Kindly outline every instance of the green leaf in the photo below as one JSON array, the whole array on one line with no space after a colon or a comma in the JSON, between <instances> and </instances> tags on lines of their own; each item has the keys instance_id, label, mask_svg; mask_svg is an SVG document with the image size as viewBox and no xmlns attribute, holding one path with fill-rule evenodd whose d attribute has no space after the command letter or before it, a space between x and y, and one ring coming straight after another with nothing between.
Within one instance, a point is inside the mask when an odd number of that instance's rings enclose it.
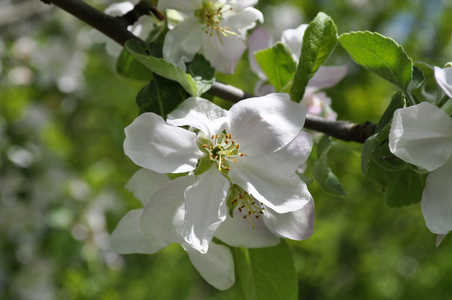
<instances>
[{"instance_id":1,"label":"green leaf","mask_svg":"<svg viewBox=\"0 0 452 300\"><path fill-rule=\"evenodd\" d=\"M392 83L404 91L406 91L411 81L412 71L412 59L407 55L402 46L398 45L393 39L384 36L378 33L373 33L368 31L360 32L354 32L342 34L339 38L339 42L347 51L356 63L366 68Z\"/></svg>"},{"instance_id":2,"label":"green leaf","mask_svg":"<svg viewBox=\"0 0 452 300\"><path fill-rule=\"evenodd\" d=\"M182 86L190 95L195 96L199 96L198 86L196 82L191 75L187 74L181 69L177 67L172 64L165 61L164 59L151 56L151 51L147 45L140 42L136 40L128 40L125 44L126 49L130 52L132 56L156 74L168 79L179 82Z\"/></svg>"},{"instance_id":3,"label":"green leaf","mask_svg":"<svg viewBox=\"0 0 452 300\"><path fill-rule=\"evenodd\" d=\"M155 75L151 82L141 89L136 98L136 102L140 110L140 113L147 112L153 112L161 116L165 119L167 115L186 99L186 92L177 82L169 80L159 76Z\"/></svg>"},{"instance_id":4,"label":"green leaf","mask_svg":"<svg viewBox=\"0 0 452 300\"><path fill-rule=\"evenodd\" d=\"M153 75L152 71L134 58L125 48L120 54L117 60L116 65L116 70L119 75L125 78L138 81L149 82L150 79L152 79Z\"/></svg>"},{"instance_id":5,"label":"green leaf","mask_svg":"<svg viewBox=\"0 0 452 300\"><path fill-rule=\"evenodd\" d=\"M191 62L187 66L187 73L191 75L193 79L197 83L198 95L200 95L208 91L213 83L215 82L215 69L211 66L210 62L205 59L204 56L197 54Z\"/></svg>"},{"instance_id":6,"label":"green leaf","mask_svg":"<svg viewBox=\"0 0 452 300\"><path fill-rule=\"evenodd\" d=\"M273 47L266 49L258 51L254 54L257 62L263 71L266 75L269 81L275 88L278 92L282 90L293 77L297 68L297 62L293 59L291 50L288 46L278 41Z\"/></svg>"},{"instance_id":7,"label":"green leaf","mask_svg":"<svg viewBox=\"0 0 452 300\"><path fill-rule=\"evenodd\" d=\"M337 29L332 19L327 15L321 12L316 17L309 25L304 33L301 54L296 72L290 92L291 99L299 103L303 97L307 85L309 81L318 69L326 60L337 44Z\"/></svg>"},{"instance_id":8,"label":"green leaf","mask_svg":"<svg viewBox=\"0 0 452 300\"><path fill-rule=\"evenodd\" d=\"M368 178L375 182L381 188L384 193L385 203L390 207L401 207L413 204L418 202L421 200L427 174L420 174L412 169L410 165L401 160L390 153L387 141L386 143L380 144L373 153L372 161L367 171L366 178Z\"/></svg>"},{"instance_id":9,"label":"green leaf","mask_svg":"<svg viewBox=\"0 0 452 300\"><path fill-rule=\"evenodd\" d=\"M376 133L366 140L363 147L361 158L361 170L363 175L366 174L371 162L371 159L376 148L380 146L382 143L387 142L390 129L390 123L393 117L394 111L397 109L405 107L406 103L405 97L402 92L397 92L393 97L388 107L382 116L376 128Z\"/></svg>"},{"instance_id":10,"label":"green leaf","mask_svg":"<svg viewBox=\"0 0 452 300\"><path fill-rule=\"evenodd\" d=\"M290 249L285 240L282 240L278 246L267 248L256 248L252 249L240 248L234 248L236 271L243 290L244 299L249 300L294 300L298 298L298 286L297 275L294 264L294 260Z\"/></svg>"},{"instance_id":11,"label":"green leaf","mask_svg":"<svg viewBox=\"0 0 452 300\"><path fill-rule=\"evenodd\" d=\"M327 165L328 153L331 148L331 142L328 136L324 135L319 142L317 149L317 159L314 164L313 173L315 180L324 191L334 196L345 196L345 192L343 190L337 177L331 170Z\"/></svg>"}]
</instances>

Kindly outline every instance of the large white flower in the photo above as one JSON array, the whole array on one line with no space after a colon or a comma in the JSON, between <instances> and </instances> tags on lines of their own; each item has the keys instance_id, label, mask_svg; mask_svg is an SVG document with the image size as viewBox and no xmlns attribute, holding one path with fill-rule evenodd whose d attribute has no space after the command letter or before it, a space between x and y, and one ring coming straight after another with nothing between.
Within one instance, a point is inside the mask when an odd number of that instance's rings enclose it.
<instances>
[{"instance_id":1,"label":"large white flower","mask_svg":"<svg viewBox=\"0 0 452 300\"><path fill-rule=\"evenodd\" d=\"M256 21L263 22L263 16L261 12L251 7L258 1L211 0L160 0L158 4L159 10L174 9L182 13L187 18L166 35L163 48L163 58L168 61L186 71L185 63L191 61L196 53L202 53L210 62L214 68L224 73L233 73L239 59L242 55L246 47L244 40L246 37L246 31L254 27Z\"/></svg>"},{"instance_id":2,"label":"large white flower","mask_svg":"<svg viewBox=\"0 0 452 300\"><path fill-rule=\"evenodd\" d=\"M229 221L228 208L233 212L232 225L242 226L243 218L247 218L248 226L258 237L260 225L268 234L263 234L264 242L249 237L249 241L228 240L227 234L220 234L219 238L232 245L241 245L251 247L260 247L277 244L279 236L300 240L309 237L312 233L313 219L313 207L311 197L304 182L295 174L296 168L307 160L312 147L312 139L309 134L301 132L306 113L304 106L290 101L288 94L271 94L264 97L250 98L234 105L227 111L202 98L190 98L183 102L168 118L167 122L154 113L145 113L136 118L132 124L125 129L126 137L124 144L125 153L139 166L161 173L180 173L194 171L194 182L184 190L185 207L184 224L182 234L188 244L205 254L213 236L222 223L226 228ZM189 126L196 129L196 133L177 126ZM234 231L235 235L240 236L241 232ZM226 199L231 200L227 206Z\"/></svg>"},{"instance_id":3,"label":"large white flower","mask_svg":"<svg viewBox=\"0 0 452 300\"><path fill-rule=\"evenodd\" d=\"M110 240L110 246L112 250L120 254L140 253L145 254L153 254L173 243L178 243L186 250L192 263L205 280L218 289L225 290L232 286L235 280L233 256L227 246L211 243L208 253L202 254L187 244L181 234L184 222L184 201L183 194L186 187L194 182L194 177L190 176L178 178L171 182L166 175L159 174L146 169L142 169L135 173L126 186L141 202L146 208L129 211L121 220L112 234Z\"/></svg>"},{"instance_id":4,"label":"large white flower","mask_svg":"<svg viewBox=\"0 0 452 300\"><path fill-rule=\"evenodd\" d=\"M422 211L428 228L434 233L439 234L439 241L449 232L452 230L452 195L450 187L450 179L452 176L452 122L450 116L438 107L427 102L423 102L417 105L395 111L389 136L389 146L392 153L403 160L409 163L425 169L430 172L428 176L422 197Z\"/></svg>"},{"instance_id":5,"label":"large white flower","mask_svg":"<svg viewBox=\"0 0 452 300\"><path fill-rule=\"evenodd\" d=\"M323 92L319 92L319 90L332 87L342 80L345 76L348 70L347 66L333 66L329 67L321 66L308 83L304 97L301 101L307 108L309 114L317 115L334 121L338 115L331 109L331 99ZM264 28L256 28L249 38L249 56L250 66L254 73L258 75L260 79L257 83L254 90L255 95L264 95L275 91L274 87L268 83L268 79L258 64L254 56L257 51L271 47L273 43L273 38ZM300 59L303 37L308 24L303 24L294 29L288 29L282 32L281 42L289 46L292 52L292 56L297 63Z\"/></svg>"}]
</instances>

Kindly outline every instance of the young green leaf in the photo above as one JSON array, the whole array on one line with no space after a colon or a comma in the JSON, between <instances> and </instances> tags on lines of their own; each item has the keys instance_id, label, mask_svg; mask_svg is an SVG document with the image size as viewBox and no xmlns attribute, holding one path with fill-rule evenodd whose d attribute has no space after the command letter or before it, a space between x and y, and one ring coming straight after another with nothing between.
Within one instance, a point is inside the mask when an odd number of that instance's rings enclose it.
<instances>
[{"instance_id":1,"label":"young green leaf","mask_svg":"<svg viewBox=\"0 0 452 300\"><path fill-rule=\"evenodd\" d=\"M162 116L165 120L167 115L186 99L186 92L177 82L169 80L159 76L155 75L153 79L146 86L141 89L136 98L136 102L140 110L140 113L149 112L153 112Z\"/></svg>"},{"instance_id":2,"label":"young green leaf","mask_svg":"<svg viewBox=\"0 0 452 300\"><path fill-rule=\"evenodd\" d=\"M199 96L209 90L211 86L215 81L215 69L211 66L210 62L205 59L203 55L196 54L194 58L187 66L187 73L191 75L193 79L196 82Z\"/></svg>"},{"instance_id":3,"label":"young green leaf","mask_svg":"<svg viewBox=\"0 0 452 300\"><path fill-rule=\"evenodd\" d=\"M380 144L373 153L372 158L372 163L370 164L365 177L370 179L376 183L384 193L385 203L390 207L401 207L413 204L421 201L424 185L425 187L426 174L420 174L416 172L406 163L394 156L389 152L389 148L387 142L386 143Z\"/></svg>"},{"instance_id":4,"label":"young green leaf","mask_svg":"<svg viewBox=\"0 0 452 300\"><path fill-rule=\"evenodd\" d=\"M332 19L327 15L321 12L316 17L309 25L304 33L301 53L298 65L290 92L291 99L298 102L302 99L307 85L309 81L318 69L326 60L337 44L337 29Z\"/></svg>"},{"instance_id":5,"label":"young green leaf","mask_svg":"<svg viewBox=\"0 0 452 300\"><path fill-rule=\"evenodd\" d=\"M394 112L396 109L405 107L406 103L405 97L402 92L397 92L393 97L388 107L382 116L378 124L376 129L376 133L366 140L363 147L361 158L361 166L362 174L365 175L371 163L371 160L374 152L380 145L388 140L388 136L390 129L390 123L393 117Z\"/></svg>"},{"instance_id":6,"label":"young green leaf","mask_svg":"<svg viewBox=\"0 0 452 300\"><path fill-rule=\"evenodd\" d=\"M297 275L294 264L292 253L286 241L282 240L279 245L274 247L249 249L245 248L235 248L234 253L237 276L243 288L244 299L249 300L293 300L297 299L298 289Z\"/></svg>"},{"instance_id":7,"label":"young green leaf","mask_svg":"<svg viewBox=\"0 0 452 300\"><path fill-rule=\"evenodd\" d=\"M288 46L278 41L273 47L255 52L255 57L257 62L263 71L266 75L269 81L275 88L278 92L282 90L293 77L295 73L297 66L297 62L293 59L291 50Z\"/></svg>"},{"instance_id":8,"label":"young green leaf","mask_svg":"<svg viewBox=\"0 0 452 300\"><path fill-rule=\"evenodd\" d=\"M119 56L116 63L116 70L119 75L125 78L138 81L149 82L152 78L153 74L151 70L138 61L125 49L124 49Z\"/></svg>"},{"instance_id":9,"label":"young green leaf","mask_svg":"<svg viewBox=\"0 0 452 300\"><path fill-rule=\"evenodd\" d=\"M339 38L339 42L347 51L356 63L366 68L392 83L404 91L406 91L411 81L412 71L412 59L407 55L402 46L398 45L393 39L384 36L378 33L373 33L368 31L360 32L354 32L342 34Z\"/></svg>"},{"instance_id":10,"label":"young green leaf","mask_svg":"<svg viewBox=\"0 0 452 300\"><path fill-rule=\"evenodd\" d=\"M331 170L328 166L327 161L328 157L328 153L331 148L331 142L329 137L325 135L321 139L318 144L317 149L317 159L314 164L313 173L314 177L316 181L323 190L330 194L334 196L345 196L345 192L343 190L337 177Z\"/></svg>"},{"instance_id":11,"label":"young green leaf","mask_svg":"<svg viewBox=\"0 0 452 300\"><path fill-rule=\"evenodd\" d=\"M182 86L190 95L195 96L200 96L197 84L190 74L186 74L183 70L177 67L172 64L167 62L163 59L151 56L151 53L147 45L135 40L128 40L125 44L126 49L132 54L132 56L153 72L165 78L175 81L179 82Z\"/></svg>"}]
</instances>

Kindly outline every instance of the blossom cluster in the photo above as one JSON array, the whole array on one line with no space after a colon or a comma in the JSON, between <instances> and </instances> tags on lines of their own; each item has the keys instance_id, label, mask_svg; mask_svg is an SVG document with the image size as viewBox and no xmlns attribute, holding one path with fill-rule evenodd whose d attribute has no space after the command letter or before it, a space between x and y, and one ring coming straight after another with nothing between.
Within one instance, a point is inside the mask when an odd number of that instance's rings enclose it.
<instances>
[{"instance_id":1,"label":"blossom cluster","mask_svg":"<svg viewBox=\"0 0 452 300\"><path fill-rule=\"evenodd\" d=\"M452 173L452 121L450 116L442 109L428 102L422 102L416 105L396 110L394 114L389 137L389 146L392 153L406 162L421 168L429 172L423 192L422 199L422 210L427 226L433 233L438 234L437 245L452 229L452 197L449 184ZM452 68L443 69L435 67L435 77L438 84L448 97L452 97Z\"/></svg>"},{"instance_id":2,"label":"blossom cluster","mask_svg":"<svg viewBox=\"0 0 452 300\"><path fill-rule=\"evenodd\" d=\"M144 209L130 211L120 222L111 237L111 248L119 253L154 253L172 243L178 243L187 251L193 264L208 282L219 289L226 289L234 283L234 264L229 248L211 241L214 237L231 246L240 247L267 247L277 245L281 237L296 240L306 239L312 235L314 222L314 207L312 198L305 184L296 173L297 168L306 161L312 148L312 139L310 135L302 131L306 113L305 107L290 100L288 94L271 94L266 96L247 99L235 104L227 111L204 99L193 97L186 100L168 116L167 121L155 113L145 113L139 116L125 129L126 137L124 144L125 153L138 165L146 169L134 175L127 187L143 202ZM166 177L166 173L186 175L171 181Z\"/></svg>"}]
</instances>

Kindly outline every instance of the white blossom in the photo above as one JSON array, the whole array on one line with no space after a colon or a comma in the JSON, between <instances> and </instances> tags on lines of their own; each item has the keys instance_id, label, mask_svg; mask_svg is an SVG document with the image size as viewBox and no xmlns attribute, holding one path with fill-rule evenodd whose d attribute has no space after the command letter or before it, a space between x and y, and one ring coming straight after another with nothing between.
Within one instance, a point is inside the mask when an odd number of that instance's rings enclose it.
<instances>
[{"instance_id":1,"label":"white blossom","mask_svg":"<svg viewBox=\"0 0 452 300\"><path fill-rule=\"evenodd\" d=\"M305 184L295 173L297 167L306 161L312 147L312 139L310 135L301 131L306 114L304 106L291 102L287 94L272 94L264 97L252 98L239 102L227 111L202 98L189 98L170 114L166 122L159 116L153 113L145 113L136 118L134 122L125 129L126 137L124 144L125 153L139 166L161 173L174 173L195 172L185 177L193 178L193 184L188 185L182 194L185 204L184 225L181 233L187 243L202 253L206 253L209 248L209 243L214 235L232 245L239 245L249 247L263 247L277 244L280 236L299 240L308 238L312 233L314 208L310 194ZM229 228L247 226L249 232L236 232ZM197 133L184 129L178 126L189 126L196 129ZM228 215L228 208L233 210L232 217ZM227 199L232 201L227 205Z\"/></svg>"},{"instance_id":2,"label":"white blossom","mask_svg":"<svg viewBox=\"0 0 452 300\"><path fill-rule=\"evenodd\" d=\"M256 21L263 22L263 16L261 12L251 7L258 1L211 0L160 0L158 4L159 10L172 9L176 10L185 16L185 20L181 22L166 35L163 48L163 58L168 61L186 71L185 63L190 62L197 52L203 54L207 60L211 63L214 68L224 73L233 73L238 61L242 55L246 48L245 40L247 31L255 26Z\"/></svg>"}]
</instances>

